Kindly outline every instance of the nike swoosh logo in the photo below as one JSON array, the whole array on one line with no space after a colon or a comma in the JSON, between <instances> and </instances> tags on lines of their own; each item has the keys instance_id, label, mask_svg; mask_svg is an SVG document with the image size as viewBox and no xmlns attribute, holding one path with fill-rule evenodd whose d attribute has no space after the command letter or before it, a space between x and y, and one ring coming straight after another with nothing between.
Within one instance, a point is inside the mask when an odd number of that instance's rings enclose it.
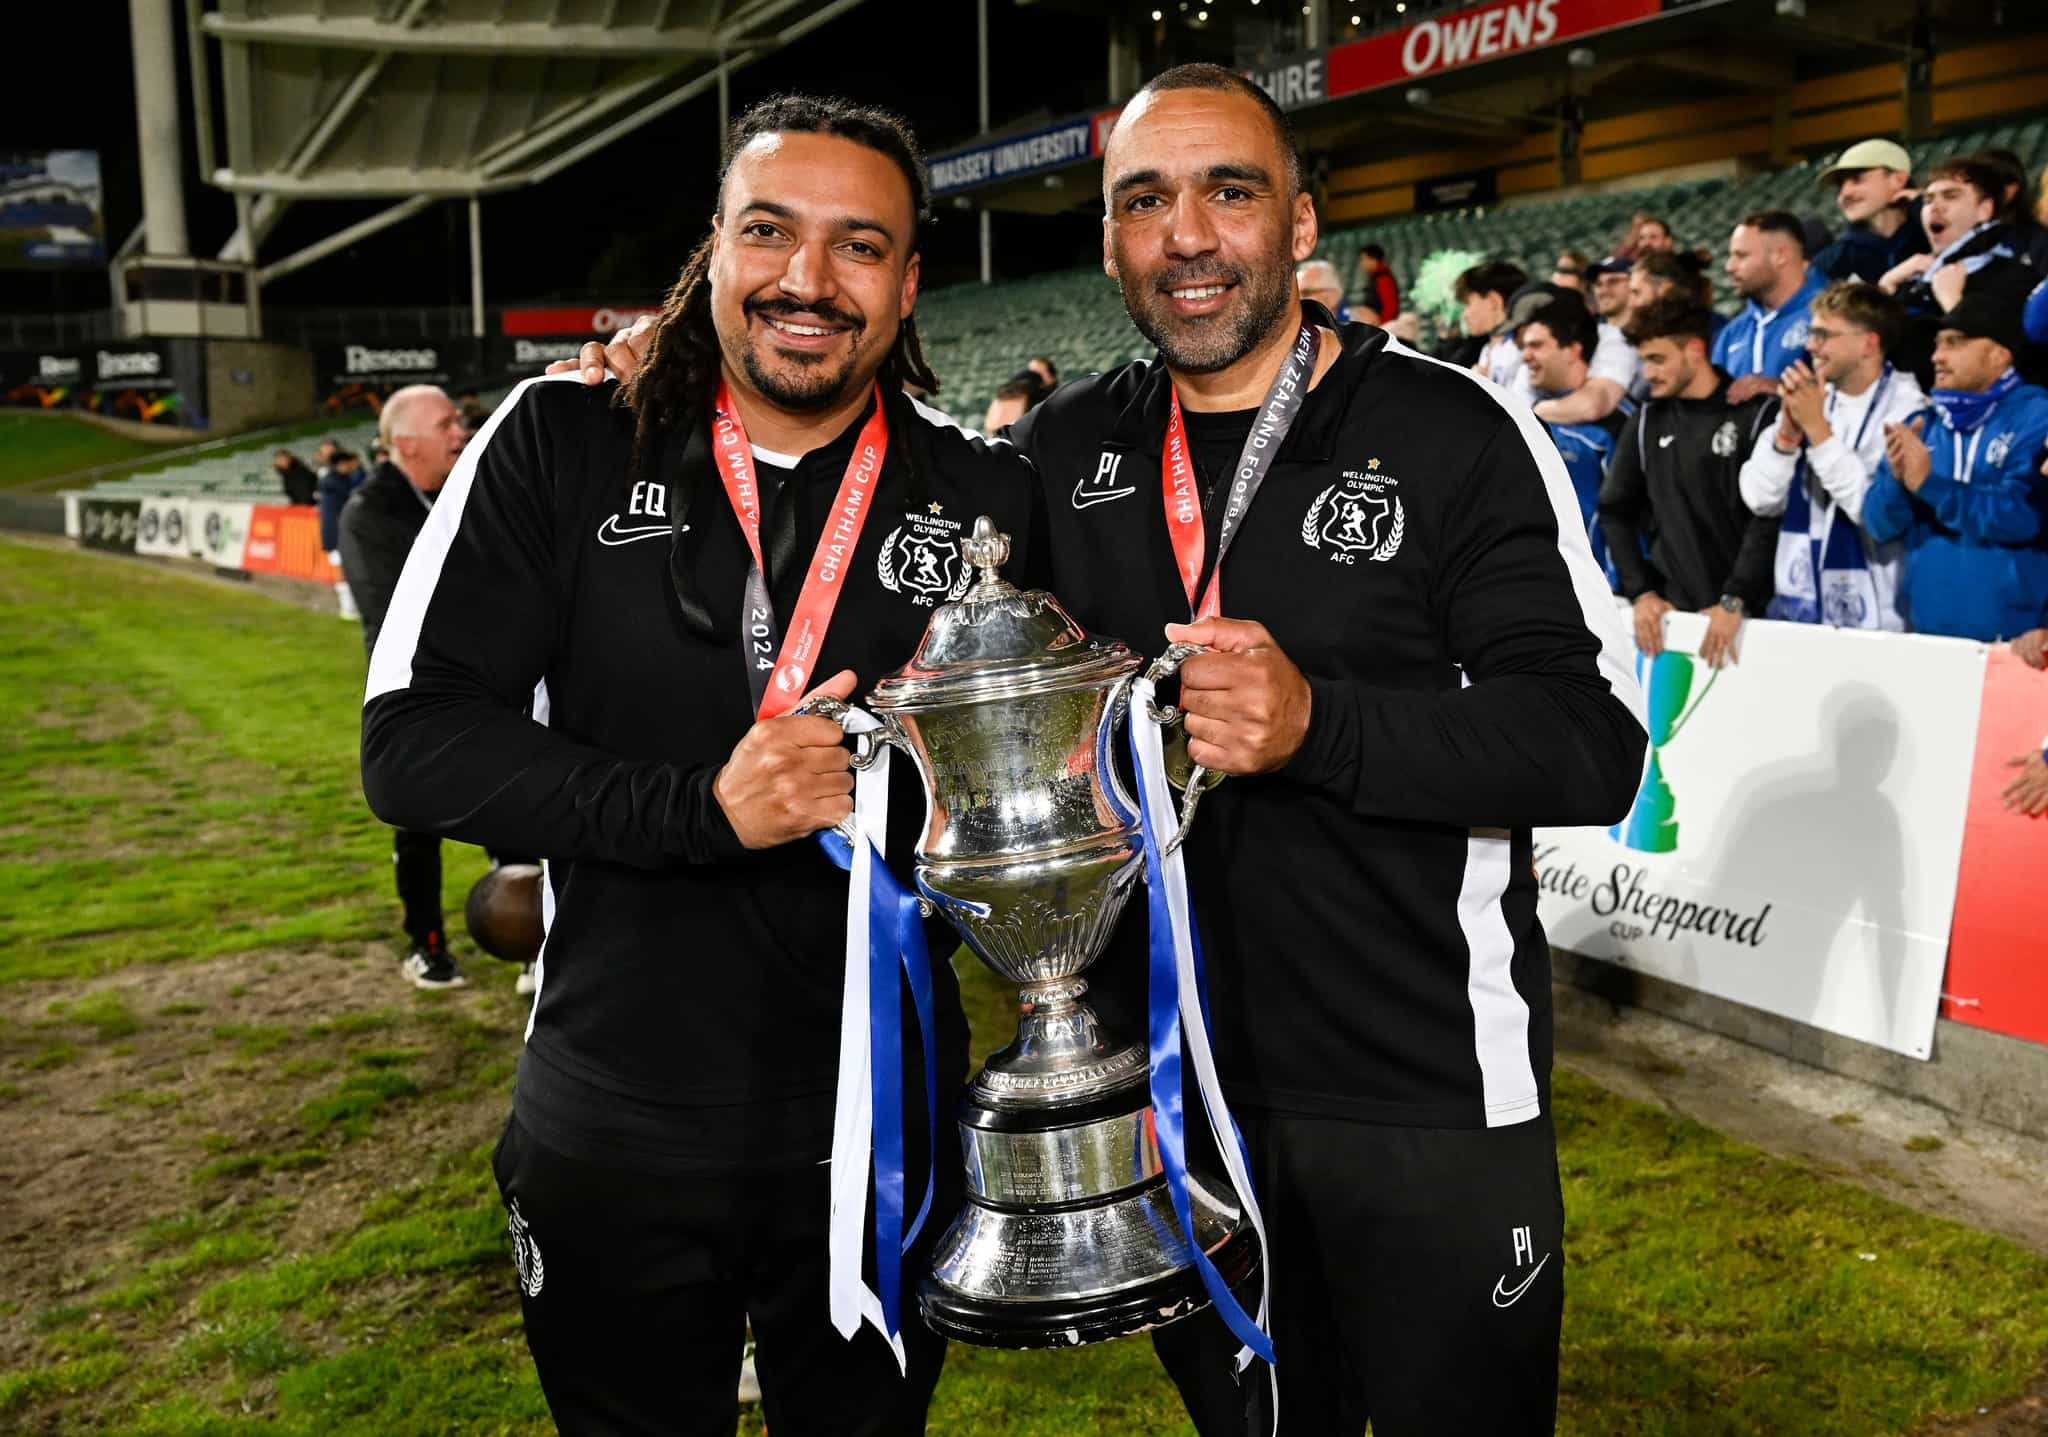
<instances>
[{"instance_id":1,"label":"nike swoosh logo","mask_svg":"<svg viewBox=\"0 0 2048 1437\"><path fill-rule=\"evenodd\" d=\"M1110 489L1088 489L1086 480L1076 482L1072 499L1073 507L1078 510L1096 504L1128 496L1136 492L1135 486Z\"/></svg>"},{"instance_id":2,"label":"nike swoosh logo","mask_svg":"<svg viewBox=\"0 0 2048 1437\"><path fill-rule=\"evenodd\" d=\"M1493 1304L1498 1308L1505 1308L1511 1306L1525 1293L1546 1264L1550 1253L1546 1255L1514 1289L1506 1289L1504 1276L1497 1279L1492 1295Z\"/></svg>"},{"instance_id":3,"label":"nike swoosh logo","mask_svg":"<svg viewBox=\"0 0 2048 1437\"><path fill-rule=\"evenodd\" d=\"M1660 437L1658 444L1660 448L1669 447L1674 441L1675 436L1671 435L1665 435Z\"/></svg>"},{"instance_id":4,"label":"nike swoosh logo","mask_svg":"<svg viewBox=\"0 0 2048 1437\"><path fill-rule=\"evenodd\" d=\"M672 530L669 524L627 527L620 526L618 515L614 514L606 519L597 532L597 537L600 542L609 546L620 546L644 539L670 534ZM687 531L688 525L683 525L682 530Z\"/></svg>"}]
</instances>

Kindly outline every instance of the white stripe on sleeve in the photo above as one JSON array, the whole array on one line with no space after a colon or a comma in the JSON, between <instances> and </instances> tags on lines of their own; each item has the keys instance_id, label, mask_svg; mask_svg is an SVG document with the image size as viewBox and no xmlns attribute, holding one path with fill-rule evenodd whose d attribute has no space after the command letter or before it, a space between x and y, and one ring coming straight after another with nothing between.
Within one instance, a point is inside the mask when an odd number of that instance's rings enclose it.
<instances>
[{"instance_id":1,"label":"white stripe on sleeve","mask_svg":"<svg viewBox=\"0 0 2048 1437\"><path fill-rule=\"evenodd\" d=\"M1521 1123L1541 1115L1541 1103L1530 1053L1528 1005L1514 985L1511 972L1515 945L1501 906L1511 875L1511 840L1499 831L1475 830L1470 835L1458 906L1459 923L1468 949L1467 993L1473 1016L1475 1054L1481 1074L1485 1122L1489 1128Z\"/></svg>"},{"instance_id":2,"label":"white stripe on sleeve","mask_svg":"<svg viewBox=\"0 0 2048 1437\"><path fill-rule=\"evenodd\" d=\"M1389 336L1386 352L1435 366L1462 377L1490 399L1514 422L1541 476L1553 513L1560 552L1585 626L1600 642L1598 669L1609 688L1647 732L1644 697L1634 672L1633 644L1621 621L1621 610L1593 558L1574 487L1554 444L1530 411L1509 401L1498 389L1465 369L1417 352Z\"/></svg>"},{"instance_id":3,"label":"white stripe on sleeve","mask_svg":"<svg viewBox=\"0 0 2048 1437\"><path fill-rule=\"evenodd\" d=\"M582 383L579 373L532 377L520 383L494 411L478 434L468 442L412 547L391 600L371 661L364 702L409 686L424 618L459 526L480 460L503 420L512 412L527 389L538 383L561 382Z\"/></svg>"}]
</instances>

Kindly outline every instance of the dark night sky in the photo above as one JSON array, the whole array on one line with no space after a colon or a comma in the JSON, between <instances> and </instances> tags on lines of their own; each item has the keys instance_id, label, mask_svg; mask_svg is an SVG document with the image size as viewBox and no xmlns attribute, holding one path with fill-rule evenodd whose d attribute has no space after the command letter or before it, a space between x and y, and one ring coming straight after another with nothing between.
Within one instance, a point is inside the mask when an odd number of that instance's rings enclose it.
<instances>
[{"instance_id":1,"label":"dark night sky","mask_svg":"<svg viewBox=\"0 0 2048 1437\"><path fill-rule=\"evenodd\" d=\"M551 296L632 300L664 289L709 217L717 157L715 92L680 107L538 187L485 198L483 209L487 301L494 303ZM781 89L823 90L894 107L909 118L931 150L956 144L976 131L975 8L964 0L870 0L865 4L735 75L733 109ZM46 54L92 54L91 65L52 66L17 77L0 106L0 152L93 147L101 152L109 248L124 240L141 213L126 6L77 5L44 43ZM270 286L265 301L282 306L468 304L466 207L452 200ZM1106 88L1106 28L1090 15L991 0L992 113L996 119L1073 113L1100 104ZM1083 215L1044 219L997 216L997 271L1010 274L1087 262L1095 249L1095 221ZM0 312L98 307L107 301L104 271L53 276L0 272ZM979 264L975 215L943 209L925 248L927 285L972 279ZM263 246L264 260L279 258L391 202L306 202L293 208ZM198 180L187 93L184 120L187 220L195 250L213 255L233 228L231 200ZM189 83L182 49L177 62L181 88Z\"/></svg>"}]
</instances>

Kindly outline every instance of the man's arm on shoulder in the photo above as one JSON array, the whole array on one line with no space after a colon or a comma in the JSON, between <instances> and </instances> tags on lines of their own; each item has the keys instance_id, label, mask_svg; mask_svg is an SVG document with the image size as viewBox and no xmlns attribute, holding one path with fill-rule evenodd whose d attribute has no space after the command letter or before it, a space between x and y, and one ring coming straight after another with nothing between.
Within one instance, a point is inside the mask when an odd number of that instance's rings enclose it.
<instances>
[{"instance_id":1,"label":"man's arm on shoulder","mask_svg":"<svg viewBox=\"0 0 2048 1437\"><path fill-rule=\"evenodd\" d=\"M412 549L372 660L361 735L364 790L376 815L395 826L548 857L594 859L646 868L734 857L741 847L711 791L716 768L627 758L572 740L528 717L525 711L555 646L561 600L554 590L554 454L540 411L539 384L530 383L499 409L464 454Z\"/></svg>"},{"instance_id":2,"label":"man's arm on shoulder","mask_svg":"<svg viewBox=\"0 0 2048 1437\"><path fill-rule=\"evenodd\" d=\"M1312 678L1308 734L1284 773L1340 794L1361 814L1466 827L1607 824L1625 813L1639 782L1646 735L1620 614L1590 557L1568 476L1532 416L1508 415L1447 505L1436 589L1450 656L1462 669L1462 686L1433 692L1393 690L1352 681Z\"/></svg>"},{"instance_id":3,"label":"man's arm on shoulder","mask_svg":"<svg viewBox=\"0 0 2048 1437\"><path fill-rule=\"evenodd\" d=\"M1624 396L1623 386L1612 379L1592 375L1580 388L1567 395L1542 401L1535 406L1536 416L1549 422L1573 424L1596 423L1615 411Z\"/></svg>"}]
</instances>

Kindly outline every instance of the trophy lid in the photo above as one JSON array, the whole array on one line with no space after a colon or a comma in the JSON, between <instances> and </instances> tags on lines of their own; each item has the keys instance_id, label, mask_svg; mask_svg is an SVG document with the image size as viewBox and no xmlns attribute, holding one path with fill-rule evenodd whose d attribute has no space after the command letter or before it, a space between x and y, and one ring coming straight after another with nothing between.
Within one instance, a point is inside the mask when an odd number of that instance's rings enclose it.
<instances>
[{"instance_id":1,"label":"trophy lid","mask_svg":"<svg viewBox=\"0 0 2048 1437\"><path fill-rule=\"evenodd\" d=\"M1091 636L1067 614L1056 598L1042 590L1021 591L1001 578L999 568L1009 557L1010 541L987 515L978 517L961 551L979 574L961 598L938 606L913 657L903 667L877 684L868 701L876 711L917 712L963 704L1082 688L1112 680L1138 667L1142 660L1118 640Z\"/></svg>"}]
</instances>

